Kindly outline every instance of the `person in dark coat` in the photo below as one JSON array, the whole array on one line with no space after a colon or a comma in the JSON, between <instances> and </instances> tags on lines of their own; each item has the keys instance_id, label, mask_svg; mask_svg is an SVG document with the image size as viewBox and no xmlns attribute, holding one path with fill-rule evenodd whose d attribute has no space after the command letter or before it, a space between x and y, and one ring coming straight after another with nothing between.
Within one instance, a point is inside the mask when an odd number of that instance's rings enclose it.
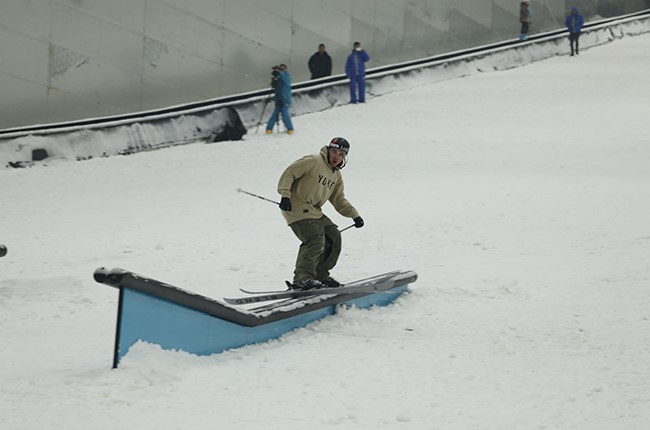
<instances>
[{"instance_id":1,"label":"person in dark coat","mask_svg":"<svg viewBox=\"0 0 650 430\"><path fill-rule=\"evenodd\" d=\"M525 0L520 3L520 11L519 20L521 24L520 37L521 42L527 40L530 23L530 2L527 0Z\"/></svg>"},{"instance_id":2,"label":"person in dark coat","mask_svg":"<svg viewBox=\"0 0 650 430\"><path fill-rule=\"evenodd\" d=\"M569 32L569 38L571 50L571 56L579 54L579 47L578 40L581 33L581 30L584 24L584 19L582 15L580 15L576 7L572 7L571 13L566 18L565 24Z\"/></svg>"},{"instance_id":3,"label":"person in dark coat","mask_svg":"<svg viewBox=\"0 0 650 430\"><path fill-rule=\"evenodd\" d=\"M308 66L311 73L311 79L315 79L323 77L330 76L332 69L332 61L330 55L327 53L325 45L321 43L318 48L318 51L311 56L308 62Z\"/></svg>"},{"instance_id":4,"label":"person in dark coat","mask_svg":"<svg viewBox=\"0 0 650 430\"><path fill-rule=\"evenodd\" d=\"M267 123L266 134L272 134L274 125L279 121L279 115L281 114L284 123L287 129L287 134L293 134L294 130L289 111L292 101L291 84L292 86L291 76L288 71L288 67L284 64L272 67L272 85L274 89L274 99L275 107L273 112Z\"/></svg>"},{"instance_id":5,"label":"person in dark coat","mask_svg":"<svg viewBox=\"0 0 650 430\"><path fill-rule=\"evenodd\" d=\"M350 79L350 103L365 103L365 63L370 60L370 58L366 51L362 49L359 42L354 42L351 54L348 56L345 67L346 76Z\"/></svg>"}]
</instances>

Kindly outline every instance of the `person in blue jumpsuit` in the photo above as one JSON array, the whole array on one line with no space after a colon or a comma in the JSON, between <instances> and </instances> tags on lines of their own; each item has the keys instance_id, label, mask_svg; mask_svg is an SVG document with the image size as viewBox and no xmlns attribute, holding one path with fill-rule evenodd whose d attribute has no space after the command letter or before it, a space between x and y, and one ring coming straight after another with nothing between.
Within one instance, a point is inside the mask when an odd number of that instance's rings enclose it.
<instances>
[{"instance_id":1,"label":"person in blue jumpsuit","mask_svg":"<svg viewBox=\"0 0 650 430\"><path fill-rule=\"evenodd\" d=\"M293 134L294 130L289 111L292 102L291 85L291 76L287 70L287 66L283 63L278 66L274 66L272 70L272 85L274 89L274 99L275 107L273 112L267 123L266 134L272 134L274 125L279 121L278 115L281 113L282 119L286 127L288 134Z\"/></svg>"},{"instance_id":2,"label":"person in blue jumpsuit","mask_svg":"<svg viewBox=\"0 0 650 430\"><path fill-rule=\"evenodd\" d=\"M579 54L579 47L578 40L581 33L581 30L584 24L584 19L582 15L580 15L576 7L572 7L571 13L566 17L565 24L569 32L569 38L571 50L571 56Z\"/></svg>"},{"instance_id":3,"label":"person in blue jumpsuit","mask_svg":"<svg viewBox=\"0 0 650 430\"><path fill-rule=\"evenodd\" d=\"M365 103L365 63L370 60L370 58L366 51L362 49L359 42L354 42L352 51L346 60L345 71L347 76L350 80L350 103Z\"/></svg>"}]
</instances>

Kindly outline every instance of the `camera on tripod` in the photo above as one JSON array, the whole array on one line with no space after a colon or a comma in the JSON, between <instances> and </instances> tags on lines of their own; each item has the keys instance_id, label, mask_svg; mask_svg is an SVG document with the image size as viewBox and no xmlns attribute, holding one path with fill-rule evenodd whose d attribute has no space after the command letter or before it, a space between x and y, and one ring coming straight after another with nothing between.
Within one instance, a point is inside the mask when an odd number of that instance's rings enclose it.
<instances>
[{"instance_id":1,"label":"camera on tripod","mask_svg":"<svg viewBox=\"0 0 650 430\"><path fill-rule=\"evenodd\" d=\"M273 67L272 65L272 70L271 74L272 76L271 83L271 87L273 88L277 88L280 84L280 66L276 65L274 65Z\"/></svg>"}]
</instances>

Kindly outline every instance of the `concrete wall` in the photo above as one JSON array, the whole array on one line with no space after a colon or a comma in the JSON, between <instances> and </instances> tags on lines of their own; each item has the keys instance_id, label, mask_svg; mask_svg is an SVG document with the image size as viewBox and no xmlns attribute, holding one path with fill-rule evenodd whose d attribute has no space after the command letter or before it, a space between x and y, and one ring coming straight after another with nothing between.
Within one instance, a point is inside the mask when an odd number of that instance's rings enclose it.
<instances>
[{"instance_id":1,"label":"concrete wall","mask_svg":"<svg viewBox=\"0 0 650 430\"><path fill-rule=\"evenodd\" d=\"M210 142L217 140L238 140L246 130L243 125L258 131L258 125L268 97L258 92L245 94L226 103L210 102L188 105L146 115L139 114L108 118L104 121L93 120L85 122L65 123L50 128L32 127L28 130L0 132L0 168L23 167L63 160L79 160L138 152L201 141ZM559 29L530 37L526 42L513 40L438 56L375 70L367 78L367 99L436 82L488 71L506 70L558 55L568 55L567 33ZM349 84L345 78L338 77L293 89L292 112L297 116L349 104ZM580 41L582 51L617 39L650 33L650 10L636 16L595 21L586 26Z\"/></svg>"},{"instance_id":2,"label":"concrete wall","mask_svg":"<svg viewBox=\"0 0 650 430\"><path fill-rule=\"evenodd\" d=\"M141 111L261 89L269 87L270 65L288 63L295 83L308 79L307 60L321 42L326 44L334 62L334 74L342 73L344 61L352 41L359 40L372 56L371 67L395 63L516 37L518 33L518 0L128 0L0 0L0 129ZM586 18L614 16L650 8L650 0L555 0L533 1L533 33L559 28L570 5L580 6Z\"/></svg>"}]
</instances>

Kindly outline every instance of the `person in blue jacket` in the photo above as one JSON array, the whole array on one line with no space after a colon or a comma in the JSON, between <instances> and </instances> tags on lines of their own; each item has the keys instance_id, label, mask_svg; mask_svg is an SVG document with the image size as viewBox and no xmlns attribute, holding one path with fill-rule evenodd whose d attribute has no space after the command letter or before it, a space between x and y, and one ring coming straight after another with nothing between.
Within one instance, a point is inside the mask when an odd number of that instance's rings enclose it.
<instances>
[{"instance_id":1,"label":"person in blue jacket","mask_svg":"<svg viewBox=\"0 0 650 430\"><path fill-rule=\"evenodd\" d=\"M584 24L584 19L582 15L580 15L576 7L572 7L571 12L566 19L565 24L569 32L569 38L571 50L571 56L579 54L579 45L578 40L581 33L581 30Z\"/></svg>"},{"instance_id":2,"label":"person in blue jacket","mask_svg":"<svg viewBox=\"0 0 650 430\"><path fill-rule=\"evenodd\" d=\"M354 42L352 51L347 59L345 67L345 72L350 81L350 103L365 103L365 63L370 60L370 58L366 51L362 49L359 42Z\"/></svg>"},{"instance_id":3,"label":"person in blue jacket","mask_svg":"<svg viewBox=\"0 0 650 430\"><path fill-rule=\"evenodd\" d=\"M293 134L294 130L289 111L292 102L291 85L291 76L287 70L286 64L281 64L272 68L272 86L274 89L274 99L275 107L273 112L267 123L266 134L272 134L274 125L279 121L278 115L281 113L282 119L286 127L288 134Z\"/></svg>"}]
</instances>

